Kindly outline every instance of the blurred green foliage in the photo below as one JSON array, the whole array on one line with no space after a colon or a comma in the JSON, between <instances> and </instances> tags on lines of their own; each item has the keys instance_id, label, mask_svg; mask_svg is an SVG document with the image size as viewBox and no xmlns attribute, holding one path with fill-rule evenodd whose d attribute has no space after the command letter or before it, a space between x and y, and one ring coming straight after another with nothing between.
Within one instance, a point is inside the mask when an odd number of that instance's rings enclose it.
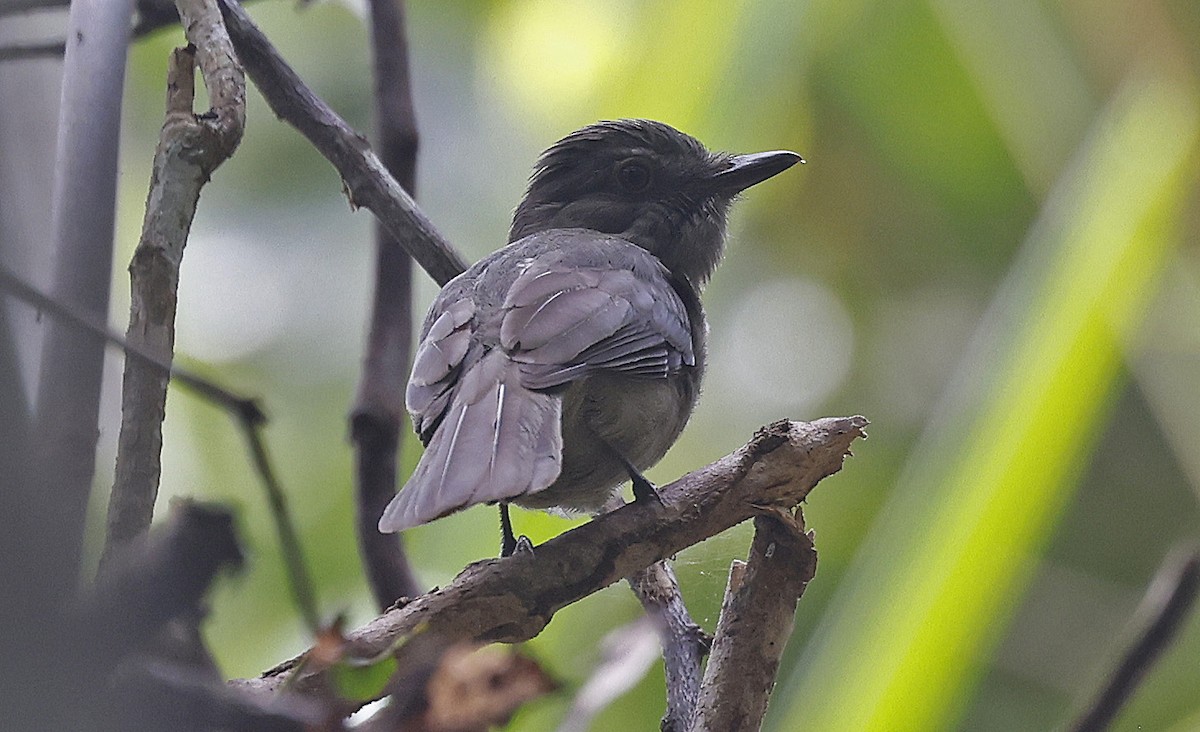
<instances>
[{"instance_id":1,"label":"blurred green foliage","mask_svg":"<svg viewBox=\"0 0 1200 732\"><path fill-rule=\"evenodd\" d=\"M705 295L712 319L711 374L693 425L651 477L661 483L732 450L771 419L861 413L872 419L871 438L805 507L822 562L801 606L767 724L773 730L1045 730L1067 718L1113 661L1139 598L1168 549L1200 534L1200 264L1195 246L1200 8L1177 0L963 1L571 0L411 1L408 17L421 137L418 200L444 233L473 259L500 245L536 153L569 130L604 117L660 118L726 151L794 148L810 163L748 193L734 215L729 255ZM244 145L205 190L183 269L178 344L183 360L231 386L263 397L272 420L267 436L300 526L325 612L372 616L355 549L345 418L360 364L370 286L370 221L347 206L336 173L252 93ZM252 570L219 588L208 635L227 674L252 675L307 645L301 621L293 615L270 521L237 434L222 414L173 392L166 427L163 492L227 500L240 509ZM360 130L372 129L367 39L355 7L263 1L250 10L305 79ZM641 612L626 588L616 586L563 611L530 646L568 690L521 712L512 729L552 729L598 657L599 638ZM135 45L129 73L119 236L126 261L136 240L161 110L167 53L182 37L174 28ZM1200 715L1200 619L1194 619L1119 722L1117 729L1191 729ZM406 543L424 581L438 585L497 547L494 511L478 508L410 532ZM745 556L750 530L741 527L681 554L676 564L693 615L713 629L730 559ZM655 728L664 701L661 673L656 671L602 717L595 728ZM519 511L517 528L538 542L572 525L560 518ZM422 280L416 297L422 309L435 291Z\"/></svg>"}]
</instances>

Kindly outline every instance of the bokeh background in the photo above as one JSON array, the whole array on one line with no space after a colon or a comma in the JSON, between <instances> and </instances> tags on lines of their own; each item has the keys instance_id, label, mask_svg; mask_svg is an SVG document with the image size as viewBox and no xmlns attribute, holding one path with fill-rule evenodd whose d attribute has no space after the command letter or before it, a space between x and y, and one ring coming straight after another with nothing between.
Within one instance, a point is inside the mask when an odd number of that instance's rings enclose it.
<instances>
[{"instance_id":1,"label":"bokeh background","mask_svg":"<svg viewBox=\"0 0 1200 732\"><path fill-rule=\"evenodd\" d=\"M1171 548L1200 537L1200 287L1196 177L1200 111L1200 6L1186 0L684 0L577 2L569 0L410 0L409 25L421 143L417 198L432 220L472 260L501 245L536 153L570 130L604 117L660 118L725 151L794 149L810 162L748 192L734 214L728 256L704 296L711 315L711 370L698 412L680 442L649 477L662 483L733 450L769 420L862 413L873 424L842 472L819 486L804 510L821 555L818 573L801 604L766 726L774 730L1038 730L1063 722L1098 683L1128 637L1141 595ZM372 253L370 214L349 209L336 173L293 130L277 121L254 92L243 146L206 189L183 266L177 343L183 362L241 391L261 395L273 420L267 434L299 523L325 612L347 611L353 625L373 615L355 549L347 422L366 330ZM167 408L162 511L170 495L195 495L236 504L252 555L251 570L216 591L208 636L227 675L252 675L307 645L290 603L270 519L237 433L221 413L176 391ZM308 7L265 0L250 11L304 78L360 131L372 130L368 49L360 6L330 2ZM124 324L128 305L125 266L136 242L162 106L167 53L183 36L172 28L133 46L127 82L113 323ZM600 639L641 612L627 588L617 585L560 613L529 648L567 687L520 712L511 730L551 730L599 657ZM1200 617L1194 617L1122 717L1117 729L1200 729ZM406 539L423 582L444 585L467 563L496 553L495 511L479 508L410 532ZM743 526L681 554L675 562L692 613L712 630L731 558L744 557L751 533ZM661 671L656 671L599 719L595 729L655 729L664 702ZM94 527L99 535L116 431L119 358L108 372ZM517 512L517 529L540 542L572 524L544 514ZM418 309L426 307L436 288L419 276Z\"/></svg>"}]
</instances>

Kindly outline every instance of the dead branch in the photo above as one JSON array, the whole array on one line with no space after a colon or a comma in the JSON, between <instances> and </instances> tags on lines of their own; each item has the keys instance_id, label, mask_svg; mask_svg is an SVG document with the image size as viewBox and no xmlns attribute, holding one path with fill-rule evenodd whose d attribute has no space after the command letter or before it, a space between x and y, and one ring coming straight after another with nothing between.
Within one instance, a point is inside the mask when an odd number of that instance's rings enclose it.
<instances>
[{"instance_id":1,"label":"dead branch","mask_svg":"<svg viewBox=\"0 0 1200 732\"><path fill-rule=\"evenodd\" d=\"M711 639L692 619L683 601L677 577L667 561L659 561L630 577L629 582L650 618L654 620L659 632L663 653L667 698L667 708L659 728L664 732L682 732L687 729L695 711L700 692L704 656L708 653Z\"/></svg>"},{"instance_id":2,"label":"dead branch","mask_svg":"<svg viewBox=\"0 0 1200 732\"><path fill-rule=\"evenodd\" d=\"M440 234L411 198L391 175L367 142L308 88L282 58L237 2L229 0L219 0L233 44L246 70L276 115L300 131L341 174L351 205L364 207L373 212L400 245L440 286L467 269L466 261Z\"/></svg>"},{"instance_id":3,"label":"dead branch","mask_svg":"<svg viewBox=\"0 0 1200 732\"><path fill-rule=\"evenodd\" d=\"M448 638L494 642L519 642L537 635L559 609L642 569L774 507L790 509L805 499L817 482L839 470L853 440L864 437L865 417L826 418L810 423L781 421L761 429L745 447L660 489L663 504L634 503L600 517L537 547L534 552L470 564L450 585L392 609L348 635L363 656L383 653L419 625ZM264 673L260 678L231 682L247 688L275 689L291 674L299 659L291 659ZM292 687L303 690L321 687L320 673L300 673Z\"/></svg>"},{"instance_id":4,"label":"dead branch","mask_svg":"<svg viewBox=\"0 0 1200 732\"><path fill-rule=\"evenodd\" d=\"M782 510L775 514L755 517L755 533L747 563L735 562L731 568L729 581L700 695L696 716L689 728L696 732L721 729L758 729L764 716L784 649L793 629L796 604L816 570L817 555L810 536L790 513Z\"/></svg>"},{"instance_id":5,"label":"dead branch","mask_svg":"<svg viewBox=\"0 0 1200 732\"><path fill-rule=\"evenodd\" d=\"M179 8L191 46L173 52L169 69L166 118L156 150L141 237L129 268L131 279L131 308L126 340L169 364L173 360L174 326L180 265L202 188L217 168L233 154L242 136L245 120L245 82L214 0L180 0ZM131 358L125 362L122 395L122 414L114 483L108 507L107 538L102 563L106 562L114 548L144 532L150 526L159 485L162 436L169 374ZM195 67L198 62L213 105L206 114L193 113Z\"/></svg>"}]
</instances>

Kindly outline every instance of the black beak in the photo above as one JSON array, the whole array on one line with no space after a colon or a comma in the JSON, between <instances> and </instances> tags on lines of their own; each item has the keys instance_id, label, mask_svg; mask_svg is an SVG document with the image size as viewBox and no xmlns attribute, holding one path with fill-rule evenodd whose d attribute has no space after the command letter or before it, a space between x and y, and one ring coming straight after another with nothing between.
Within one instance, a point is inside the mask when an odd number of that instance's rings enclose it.
<instances>
[{"instance_id":1,"label":"black beak","mask_svg":"<svg viewBox=\"0 0 1200 732\"><path fill-rule=\"evenodd\" d=\"M805 162L801 155L788 151L771 151L765 152L732 156L730 160L731 165L713 176L712 181L718 190L731 194L735 194L764 181L780 173L796 164Z\"/></svg>"}]
</instances>

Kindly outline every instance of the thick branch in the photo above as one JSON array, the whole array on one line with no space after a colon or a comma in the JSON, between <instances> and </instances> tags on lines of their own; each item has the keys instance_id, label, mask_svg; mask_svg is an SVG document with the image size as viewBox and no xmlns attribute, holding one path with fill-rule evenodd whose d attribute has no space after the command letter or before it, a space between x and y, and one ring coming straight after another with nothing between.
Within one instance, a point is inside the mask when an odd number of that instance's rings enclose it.
<instances>
[{"instance_id":1,"label":"thick branch","mask_svg":"<svg viewBox=\"0 0 1200 732\"><path fill-rule=\"evenodd\" d=\"M853 440L863 436L867 419L860 417L822 419L812 423L780 421L760 430L745 447L660 489L663 504L634 503L582 525L542 545L532 553L479 562L466 568L451 584L384 614L349 635L363 656L385 652L406 633L421 625L450 639L517 642L536 636L559 609L769 509L794 507L808 495L817 482L839 470ZM290 675L297 658L266 672L262 678L234 682L248 687L275 688ZM320 674L301 673L294 683L300 689L320 687Z\"/></svg>"},{"instance_id":2,"label":"thick branch","mask_svg":"<svg viewBox=\"0 0 1200 732\"><path fill-rule=\"evenodd\" d=\"M174 326L180 265L201 190L215 169L233 154L242 136L245 119L245 82L214 0L178 0L187 35L194 47L174 51L168 75L167 113L156 152L141 237L129 268L131 279L131 308L126 340L169 364L173 358ZM151 523L159 482L162 439L161 424L165 414L168 374L132 358L125 363L122 397L122 415L114 484L108 508L108 532L104 562L114 548L145 531ZM200 116L193 114L195 66L197 59L212 101L210 112Z\"/></svg>"},{"instance_id":3,"label":"thick branch","mask_svg":"<svg viewBox=\"0 0 1200 732\"><path fill-rule=\"evenodd\" d=\"M422 592L404 553L400 534L386 535L377 530L377 521L396 490L398 456L406 423L403 398L410 355L413 323L412 300L412 260L379 222L375 222L376 260L373 305L361 379L350 418L352 438L356 449L357 526L359 546L367 576L379 610L387 609L401 597L415 597ZM418 137L410 77L403 0L371 0L371 31L378 135L383 162L407 192L414 196Z\"/></svg>"},{"instance_id":4,"label":"thick branch","mask_svg":"<svg viewBox=\"0 0 1200 732\"><path fill-rule=\"evenodd\" d=\"M335 166L341 175L352 205L370 209L397 241L438 284L443 285L466 269L466 260L446 242L410 197L391 175L367 142L310 90L282 58L236 1L219 0L229 33L242 63L276 115L296 128Z\"/></svg>"},{"instance_id":5,"label":"thick branch","mask_svg":"<svg viewBox=\"0 0 1200 732\"><path fill-rule=\"evenodd\" d=\"M807 584L815 574L817 557L811 538L790 515L781 513L779 517L764 515L755 518L755 534L747 563L736 562L731 569L729 582L702 687L696 716L690 728L696 732L721 729L756 729L760 727L775 680L782 654L793 628L796 605Z\"/></svg>"}]
</instances>

